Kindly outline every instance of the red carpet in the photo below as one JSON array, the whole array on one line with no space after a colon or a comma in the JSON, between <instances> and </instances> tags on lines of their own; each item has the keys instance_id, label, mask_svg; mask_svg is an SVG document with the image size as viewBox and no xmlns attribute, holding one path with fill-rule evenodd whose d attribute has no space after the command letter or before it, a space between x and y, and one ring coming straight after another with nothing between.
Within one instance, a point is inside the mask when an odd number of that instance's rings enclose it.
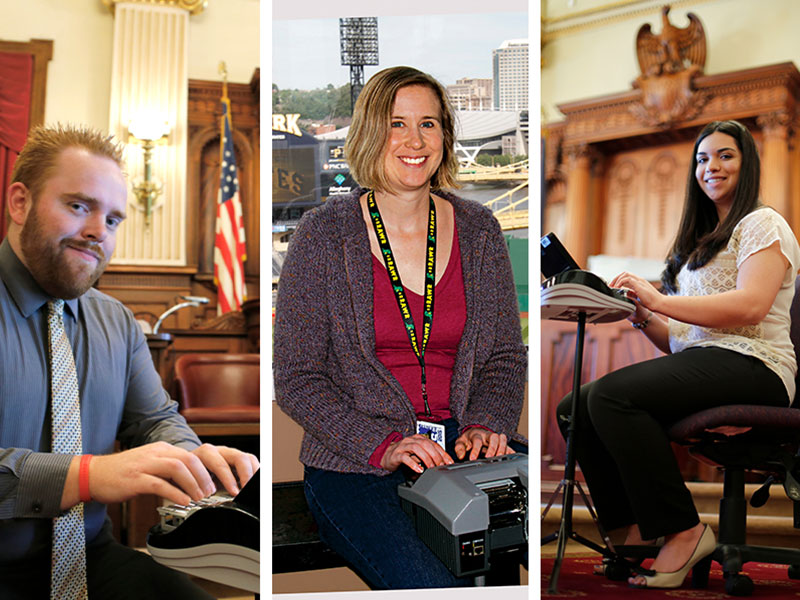
<instances>
[{"instance_id":1,"label":"red carpet","mask_svg":"<svg viewBox=\"0 0 800 600\"><path fill-rule=\"evenodd\" d=\"M661 590L634 589L628 586L627 582L617 582L592 574L593 566L600 563L599 557L568 558L563 561L558 583L559 594L555 595L547 592L554 559L541 559L542 585L541 598L581 598L609 600L620 598L642 599L643 600L657 598L708 600L734 597L725 593L724 583L721 567L718 563L712 562L708 589L691 589L691 575L687 576L683 586L677 589ZM747 563L743 572L753 579L755 587L751 597L755 600L766 599L800 599L800 580L790 580L787 575L787 567L782 565L772 565L760 563Z\"/></svg>"}]
</instances>

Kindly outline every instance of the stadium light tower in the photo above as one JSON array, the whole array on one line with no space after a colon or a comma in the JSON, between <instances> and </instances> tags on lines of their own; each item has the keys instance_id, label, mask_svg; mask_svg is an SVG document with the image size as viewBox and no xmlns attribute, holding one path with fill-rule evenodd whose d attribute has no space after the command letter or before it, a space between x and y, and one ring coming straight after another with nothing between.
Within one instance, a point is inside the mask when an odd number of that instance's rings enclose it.
<instances>
[{"instance_id":1,"label":"stadium light tower","mask_svg":"<svg viewBox=\"0 0 800 600\"><path fill-rule=\"evenodd\" d=\"M351 111L353 109L357 98L364 84L364 65L378 65L378 36L377 17L352 17L339 19L340 31L340 43L341 65L350 66Z\"/></svg>"}]
</instances>

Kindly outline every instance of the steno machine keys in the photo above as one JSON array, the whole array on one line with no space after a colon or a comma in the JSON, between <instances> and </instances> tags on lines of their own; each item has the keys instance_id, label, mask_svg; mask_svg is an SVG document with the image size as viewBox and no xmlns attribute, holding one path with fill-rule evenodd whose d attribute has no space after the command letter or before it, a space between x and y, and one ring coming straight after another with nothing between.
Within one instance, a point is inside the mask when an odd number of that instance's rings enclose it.
<instances>
[{"instance_id":1,"label":"steno machine keys","mask_svg":"<svg viewBox=\"0 0 800 600\"><path fill-rule=\"evenodd\" d=\"M153 558L161 564L189 574L253 592L259 593L259 473L258 470L235 498L223 491L185 506L175 504L157 508L161 521L149 531L147 538L147 548Z\"/></svg>"}]
</instances>

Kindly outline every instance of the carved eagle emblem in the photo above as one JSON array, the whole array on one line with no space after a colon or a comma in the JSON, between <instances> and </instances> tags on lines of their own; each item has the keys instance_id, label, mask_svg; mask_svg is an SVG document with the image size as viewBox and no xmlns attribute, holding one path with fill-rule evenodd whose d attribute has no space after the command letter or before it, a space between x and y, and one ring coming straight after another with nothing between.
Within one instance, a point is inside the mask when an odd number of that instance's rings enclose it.
<instances>
[{"instance_id":1,"label":"carved eagle emblem","mask_svg":"<svg viewBox=\"0 0 800 600\"><path fill-rule=\"evenodd\" d=\"M695 64L701 72L705 64L706 52L706 43L704 29L698 17L692 13L686 14L690 22L686 28L679 28L670 23L668 17L670 6L663 6L662 11L662 30L660 34L653 34L650 24L643 25L639 30L636 41L637 57L643 78L679 72Z\"/></svg>"}]
</instances>

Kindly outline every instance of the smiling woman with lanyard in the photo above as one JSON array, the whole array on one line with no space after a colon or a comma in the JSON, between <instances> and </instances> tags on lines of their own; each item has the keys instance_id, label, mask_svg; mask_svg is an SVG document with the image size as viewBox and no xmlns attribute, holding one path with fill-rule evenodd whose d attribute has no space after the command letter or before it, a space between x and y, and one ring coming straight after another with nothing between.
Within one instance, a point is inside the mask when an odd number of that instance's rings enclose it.
<instances>
[{"instance_id":1,"label":"smiling woman with lanyard","mask_svg":"<svg viewBox=\"0 0 800 600\"><path fill-rule=\"evenodd\" d=\"M526 364L513 279L505 241L496 220L486 208L443 191L455 187L454 116L442 86L430 76L410 67L393 67L373 76L359 95L345 149L352 174L362 187L350 196L334 198L305 215L292 238L281 275L276 308L274 366L278 405L305 429L300 458L304 464L306 496L323 540L341 555L372 588L444 587L469 584L454 577L417 537L397 498L397 486L415 472L454 461L526 450L516 432L522 406Z\"/></svg>"}]
</instances>

